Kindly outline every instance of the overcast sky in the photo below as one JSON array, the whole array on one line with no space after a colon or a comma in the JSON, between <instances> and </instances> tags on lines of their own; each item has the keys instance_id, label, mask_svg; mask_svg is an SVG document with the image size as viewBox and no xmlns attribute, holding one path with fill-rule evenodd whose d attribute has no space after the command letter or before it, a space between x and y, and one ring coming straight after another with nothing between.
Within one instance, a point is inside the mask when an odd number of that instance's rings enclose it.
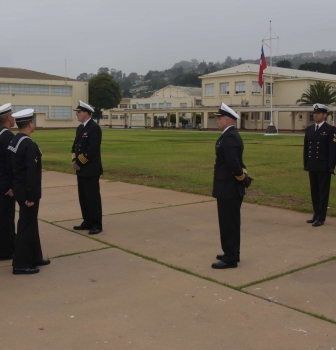
<instances>
[{"instance_id":1,"label":"overcast sky","mask_svg":"<svg viewBox=\"0 0 336 350\"><path fill-rule=\"evenodd\" d=\"M279 37L279 41L272 41L272 56L322 50L336 50L336 0L230 0L168 0L164 1L156 0L1 0L0 37L0 66L24 68L64 76L66 58L68 77L75 78L82 72L96 73L99 67L115 68L128 74L134 72L145 74L150 70L161 70L171 68L177 61L195 59L208 61L224 61L227 57L247 59L260 57L260 51L262 39L269 36L270 19L272 21L273 37ZM269 49L264 46L266 56L270 55Z\"/></svg>"}]
</instances>

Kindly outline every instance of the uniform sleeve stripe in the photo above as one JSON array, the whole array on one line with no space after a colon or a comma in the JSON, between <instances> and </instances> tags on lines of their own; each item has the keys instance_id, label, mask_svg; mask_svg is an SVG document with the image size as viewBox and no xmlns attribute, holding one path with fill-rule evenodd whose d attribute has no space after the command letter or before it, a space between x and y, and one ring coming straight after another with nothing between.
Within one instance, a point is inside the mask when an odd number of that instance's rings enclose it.
<instances>
[{"instance_id":1,"label":"uniform sleeve stripe","mask_svg":"<svg viewBox=\"0 0 336 350\"><path fill-rule=\"evenodd\" d=\"M82 154L81 153L78 157L78 159L82 164L86 164L88 161L88 159Z\"/></svg>"}]
</instances>

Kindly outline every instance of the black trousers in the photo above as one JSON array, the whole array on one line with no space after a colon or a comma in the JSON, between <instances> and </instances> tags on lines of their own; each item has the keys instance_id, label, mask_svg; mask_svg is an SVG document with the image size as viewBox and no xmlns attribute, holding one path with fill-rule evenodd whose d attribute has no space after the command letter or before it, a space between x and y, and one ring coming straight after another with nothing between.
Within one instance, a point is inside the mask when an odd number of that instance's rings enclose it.
<instances>
[{"instance_id":1,"label":"black trousers","mask_svg":"<svg viewBox=\"0 0 336 350\"><path fill-rule=\"evenodd\" d=\"M79 201L83 219L82 227L83 226L90 228L95 228L102 229L102 204L101 200L99 180L100 176L90 177L77 176L78 190Z\"/></svg>"},{"instance_id":2,"label":"black trousers","mask_svg":"<svg viewBox=\"0 0 336 350\"><path fill-rule=\"evenodd\" d=\"M217 198L217 205L221 244L224 255L222 261L228 263L236 263L240 258L240 232L241 220L240 211L243 199L243 197L225 199L227 198Z\"/></svg>"},{"instance_id":3,"label":"black trousers","mask_svg":"<svg viewBox=\"0 0 336 350\"><path fill-rule=\"evenodd\" d=\"M31 207L27 207L24 201L18 201L18 203L20 208L19 213L19 217L17 229L17 235L14 256L13 263L13 267L18 268L27 268L35 266L36 263L41 261L43 258L40 241L38 223L39 200L33 203L35 204Z\"/></svg>"},{"instance_id":4,"label":"black trousers","mask_svg":"<svg viewBox=\"0 0 336 350\"><path fill-rule=\"evenodd\" d=\"M15 240L16 236L15 231L15 202L14 198L3 194L4 190L1 189L0 198L0 257L8 257L12 255L14 251Z\"/></svg>"},{"instance_id":5,"label":"black trousers","mask_svg":"<svg viewBox=\"0 0 336 350\"><path fill-rule=\"evenodd\" d=\"M331 177L330 173L325 171L317 172L311 172L310 170L309 174L311 195L314 213L314 219L320 221L325 221L326 217L329 198Z\"/></svg>"}]
</instances>

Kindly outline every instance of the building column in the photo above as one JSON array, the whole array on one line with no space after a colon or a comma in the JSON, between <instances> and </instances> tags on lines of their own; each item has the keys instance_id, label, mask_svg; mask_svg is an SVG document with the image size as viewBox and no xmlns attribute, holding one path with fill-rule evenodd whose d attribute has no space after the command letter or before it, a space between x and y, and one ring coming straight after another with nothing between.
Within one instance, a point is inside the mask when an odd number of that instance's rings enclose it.
<instances>
[{"instance_id":1,"label":"building column","mask_svg":"<svg viewBox=\"0 0 336 350\"><path fill-rule=\"evenodd\" d=\"M109 113L109 128L112 128L112 115L113 114Z\"/></svg>"},{"instance_id":2,"label":"building column","mask_svg":"<svg viewBox=\"0 0 336 350\"><path fill-rule=\"evenodd\" d=\"M180 117L179 112L175 112L176 116L176 129L180 129L179 128Z\"/></svg>"},{"instance_id":3,"label":"building column","mask_svg":"<svg viewBox=\"0 0 336 350\"><path fill-rule=\"evenodd\" d=\"M278 132L279 130L279 111L275 111L275 116L274 120L275 118L275 123L274 123L277 129Z\"/></svg>"},{"instance_id":4,"label":"building column","mask_svg":"<svg viewBox=\"0 0 336 350\"><path fill-rule=\"evenodd\" d=\"M154 128L154 113L151 113L151 128Z\"/></svg>"},{"instance_id":5,"label":"building column","mask_svg":"<svg viewBox=\"0 0 336 350\"><path fill-rule=\"evenodd\" d=\"M241 122L242 114L240 111L238 114L240 117L240 119L237 119L236 124L237 129L240 129L241 127Z\"/></svg>"},{"instance_id":6,"label":"building column","mask_svg":"<svg viewBox=\"0 0 336 350\"><path fill-rule=\"evenodd\" d=\"M144 113L144 128L148 127L147 126L147 114L149 113Z\"/></svg>"},{"instance_id":7,"label":"building column","mask_svg":"<svg viewBox=\"0 0 336 350\"><path fill-rule=\"evenodd\" d=\"M295 112L291 112L292 122L292 130L294 133L295 129L295 120L296 116Z\"/></svg>"},{"instance_id":8,"label":"building column","mask_svg":"<svg viewBox=\"0 0 336 350\"><path fill-rule=\"evenodd\" d=\"M170 113L167 113L167 128L170 128Z\"/></svg>"},{"instance_id":9,"label":"building column","mask_svg":"<svg viewBox=\"0 0 336 350\"><path fill-rule=\"evenodd\" d=\"M205 111L203 115L204 115L204 118L203 125L202 129L207 130L208 130L208 118L209 112L207 111Z\"/></svg>"},{"instance_id":10,"label":"building column","mask_svg":"<svg viewBox=\"0 0 336 350\"><path fill-rule=\"evenodd\" d=\"M195 129L196 127L196 113L192 113L192 128Z\"/></svg>"},{"instance_id":11,"label":"building column","mask_svg":"<svg viewBox=\"0 0 336 350\"><path fill-rule=\"evenodd\" d=\"M132 124L132 113L130 113L129 116L129 121L128 128L131 128Z\"/></svg>"}]
</instances>

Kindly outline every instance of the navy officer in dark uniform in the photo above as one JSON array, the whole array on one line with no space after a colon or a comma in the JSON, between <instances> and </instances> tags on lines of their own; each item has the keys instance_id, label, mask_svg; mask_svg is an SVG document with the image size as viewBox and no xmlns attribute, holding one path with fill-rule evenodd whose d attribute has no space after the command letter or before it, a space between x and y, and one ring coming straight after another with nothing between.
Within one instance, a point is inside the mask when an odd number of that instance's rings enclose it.
<instances>
[{"instance_id":1,"label":"navy officer in dark uniform","mask_svg":"<svg viewBox=\"0 0 336 350\"><path fill-rule=\"evenodd\" d=\"M222 133L216 143L216 159L214 167L213 197L217 199L217 205L221 244L224 254L217 255L218 262L212 264L212 268L219 269L236 268L237 264L240 260L240 228L241 222L240 215L240 211L246 187L248 187L252 179L247 174L246 168L243 162L243 153L244 147L243 142L235 126L237 119L240 119L239 115L222 102L218 113L215 113L217 126Z\"/></svg>"},{"instance_id":2,"label":"navy officer in dark uniform","mask_svg":"<svg viewBox=\"0 0 336 350\"><path fill-rule=\"evenodd\" d=\"M75 109L77 118L82 124L77 127L76 136L72 148L72 166L76 171L77 177L79 201L81 209L83 221L80 225L74 227L75 230L89 230L89 234L93 235L102 232L102 207L99 180L100 176L103 172L101 158L100 145L101 147L102 134L100 126L90 117L94 110L91 106L79 100L78 107Z\"/></svg>"},{"instance_id":3,"label":"navy officer in dark uniform","mask_svg":"<svg viewBox=\"0 0 336 350\"><path fill-rule=\"evenodd\" d=\"M38 146L30 137L34 130L34 109L26 109L15 113L12 116L15 120L19 130L10 143L8 148L11 153L13 172L13 187L14 197L19 205L19 217L17 229L17 234L13 262L13 274L32 274L40 272L38 266L46 265L50 264L50 259L43 259L40 241L38 223L38 218L39 204L41 196L41 187L42 169L41 158L42 154Z\"/></svg>"},{"instance_id":4,"label":"navy officer in dark uniform","mask_svg":"<svg viewBox=\"0 0 336 350\"><path fill-rule=\"evenodd\" d=\"M7 148L14 135L10 130L14 125L14 119L12 116L12 108L10 102L1 106L0 107L0 260L9 260L13 258L15 239L15 201L13 195L13 184L12 167L10 153Z\"/></svg>"},{"instance_id":5,"label":"navy officer in dark uniform","mask_svg":"<svg viewBox=\"0 0 336 350\"><path fill-rule=\"evenodd\" d=\"M313 228L323 225L326 219L330 188L331 174L334 174L336 151L336 142L335 127L328 124L325 119L329 110L328 107L322 104L317 103L313 105L313 115L315 124L307 127L305 131L304 146L304 170L309 172L310 185L311 195L314 213L312 219L306 221L308 223L312 223Z\"/></svg>"}]
</instances>

